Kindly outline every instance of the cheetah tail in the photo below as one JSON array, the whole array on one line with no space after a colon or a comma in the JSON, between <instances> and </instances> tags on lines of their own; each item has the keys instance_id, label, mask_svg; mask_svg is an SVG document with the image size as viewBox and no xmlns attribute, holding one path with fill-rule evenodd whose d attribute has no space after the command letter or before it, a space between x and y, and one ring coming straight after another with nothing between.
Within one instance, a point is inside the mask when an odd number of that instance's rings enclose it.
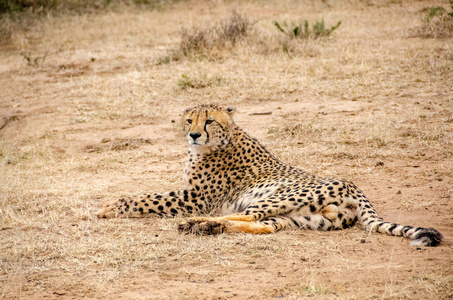
<instances>
[{"instance_id":1,"label":"cheetah tail","mask_svg":"<svg viewBox=\"0 0 453 300\"><path fill-rule=\"evenodd\" d=\"M439 245L443 238L440 232L435 229L431 228L415 227L388 222L383 221L383 219L379 217L376 211L369 202L365 200L359 204L358 211L359 221L363 228L367 230L374 231L393 236L401 236L411 240L411 246L428 246L433 247Z\"/></svg>"}]
</instances>

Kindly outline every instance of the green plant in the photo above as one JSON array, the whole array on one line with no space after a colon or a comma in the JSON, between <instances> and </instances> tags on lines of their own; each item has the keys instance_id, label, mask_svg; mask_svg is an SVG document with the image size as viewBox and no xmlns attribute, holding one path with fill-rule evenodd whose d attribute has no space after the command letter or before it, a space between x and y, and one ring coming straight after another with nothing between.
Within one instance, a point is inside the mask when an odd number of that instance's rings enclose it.
<instances>
[{"instance_id":1,"label":"green plant","mask_svg":"<svg viewBox=\"0 0 453 300\"><path fill-rule=\"evenodd\" d=\"M451 10L452 11L448 12L442 7L430 7L429 6L427 15L425 17L425 21L429 24L431 20L436 17L441 17L446 15L449 18L453 18L453 0L449 0Z\"/></svg>"},{"instance_id":2,"label":"green plant","mask_svg":"<svg viewBox=\"0 0 453 300\"><path fill-rule=\"evenodd\" d=\"M321 21L316 21L313 25L311 29L307 20L305 20L298 24L294 24L291 26L281 25L276 21L273 22L274 26L281 32L291 38L311 38L316 39L322 37L326 37L330 35L341 25L341 21L338 21L336 25L329 27L331 28L326 28L325 23L323 18ZM286 29L284 27L290 27Z\"/></svg>"},{"instance_id":3,"label":"green plant","mask_svg":"<svg viewBox=\"0 0 453 300\"><path fill-rule=\"evenodd\" d=\"M156 65L162 65L169 64L171 59L169 56L162 56L164 57L159 57L156 62Z\"/></svg>"},{"instance_id":4,"label":"green plant","mask_svg":"<svg viewBox=\"0 0 453 300\"><path fill-rule=\"evenodd\" d=\"M442 7L432 7L426 8L427 13L424 17L425 24L416 30L416 35L427 38L446 38L453 37L453 0L449 0L451 10L449 11Z\"/></svg>"},{"instance_id":5,"label":"green plant","mask_svg":"<svg viewBox=\"0 0 453 300\"><path fill-rule=\"evenodd\" d=\"M323 19L319 22L318 20L313 26L313 31L312 31L315 37L325 36L329 36L334 31L341 25L341 21L338 21L336 25L330 27L332 28L329 29L325 28L325 24ZM307 26L308 28L308 23Z\"/></svg>"},{"instance_id":6,"label":"green plant","mask_svg":"<svg viewBox=\"0 0 453 300\"><path fill-rule=\"evenodd\" d=\"M0 3L0 14L6 13L10 13L18 11L21 11L24 7L24 3L21 3L21 1L5 0L1 0Z\"/></svg>"},{"instance_id":7,"label":"green plant","mask_svg":"<svg viewBox=\"0 0 453 300\"><path fill-rule=\"evenodd\" d=\"M425 20L428 24L434 17L443 15L446 11L443 7L429 7L428 9L428 13L426 17L425 16Z\"/></svg>"},{"instance_id":8,"label":"green plant","mask_svg":"<svg viewBox=\"0 0 453 300\"><path fill-rule=\"evenodd\" d=\"M193 88L194 86L193 82L192 81L188 75L184 74L183 73L181 77L178 81L178 86L179 86L184 89L187 88Z\"/></svg>"},{"instance_id":9,"label":"green plant","mask_svg":"<svg viewBox=\"0 0 453 300\"><path fill-rule=\"evenodd\" d=\"M215 75L216 76L209 76L205 74L202 74L195 78L191 78L189 75L183 74L182 73L181 78L178 79L178 86L182 88L183 89L191 88L198 89L221 85L227 82L223 77Z\"/></svg>"},{"instance_id":10,"label":"green plant","mask_svg":"<svg viewBox=\"0 0 453 300\"><path fill-rule=\"evenodd\" d=\"M34 55L30 52L21 52L20 55L26 59L27 63L27 65L32 66L38 66L44 62L48 55L48 53L47 52L42 55Z\"/></svg>"},{"instance_id":11,"label":"green plant","mask_svg":"<svg viewBox=\"0 0 453 300\"><path fill-rule=\"evenodd\" d=\"M62 47L57 50L49 53L48 51L44 52L44 54L40 55L39 54L35 54L31 51L24 51L20 52L20 55L27 61L27 65L36 67L44 63L47 57L60 53L62 51Z\"/></svg>"}]
</instances>

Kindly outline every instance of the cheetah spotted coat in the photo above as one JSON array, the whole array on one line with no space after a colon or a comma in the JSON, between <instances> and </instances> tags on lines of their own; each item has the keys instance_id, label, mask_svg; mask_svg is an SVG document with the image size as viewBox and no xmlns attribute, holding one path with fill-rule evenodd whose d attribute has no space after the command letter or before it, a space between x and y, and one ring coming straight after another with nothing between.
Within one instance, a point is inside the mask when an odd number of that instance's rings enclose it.
<instances>
[{"instance_id":1,"label":"cheetah spotted coat","mask_svg":"<svg viewBox=\"0 0 453 300\"><path fill-rule=\"evenodd\" d=\"M184 215L190 218L178 226L179 231L187 233L208 234L239 232L255 233L273 233L280 230L300 228L315 230L337 230L347 228L358 222L364 229L381 233L409 238L415 246L437 246L443 238L436 229L407 226L383 221L364 194L352 182L339 179L328 179L315 176L282 162L270 153L255 139L251 137L234 123L232 117L235 110L231 108L225 109L216 105L200 105L186 110L183 116L184 130L189 146L188 157L184 172L185 190L162 193L151 193L125 198L106 205L96 215L101 218L121 217L166 216ZM219 211L222 217L202 217L201 215Z\"/></svg>"}]
</instances>

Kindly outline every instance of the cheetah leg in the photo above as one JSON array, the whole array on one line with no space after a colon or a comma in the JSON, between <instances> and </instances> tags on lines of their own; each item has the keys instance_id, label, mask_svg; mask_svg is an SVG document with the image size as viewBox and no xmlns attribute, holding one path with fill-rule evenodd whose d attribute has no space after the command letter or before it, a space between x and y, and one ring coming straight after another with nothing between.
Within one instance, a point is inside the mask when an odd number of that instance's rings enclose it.
<instances>
[{"instance_id":1,"label":"cheetah leg","mask_svg":"<svg viewBox=\"0 0 453 300\"><path fill-rule=\"evenodd\" d=\"M301 205L295 210L293 202L284 200L275 204L273 204L271 209L263 209L263 203L257 204L259 203L253 204L242 213L234 214L218 218L199 218L199 220L210 221L228 220L233 221L251 222L263 220L274 217L291 214L306 216L319 214L328 219L336 224L336 227L344 228L346 224L355 223L351 221L357 216L355 210L345 208L344 205L339 206L331 204L328 205L318 212L314 211L309 205Z\"/></svg>"},{"instance_id":2,"label":"cheetah leg","mask_svg":"<svg viewBox=\"0 0 453 300\"><path fill-rule=\"evenodd\" d=\"M285 216L269 217L259 222L261 224L274 227L274 232L287 229L303 229L327 231L343 229L352 226L357 220L357 215L352 211L334 206L335 207L328 207L320 213L305 215L300 212L293 212ZM336 212L335 217L333 214L332 209Z\"/></svg>"},{"instance_id":3,"label":"cheetah leg","mask_svg":"<svg viewBox=\"0 0 453 300\"><path fill-rule=\"evenodd\" d=\"M269 217L259 221L250 221L249 215L237 214L231 215L224 217L198 217L192 218L180 224L178 228L180 232L206 235L222 233L231 233L240 232L256 234L271 233L286 229L295 229L300 228L314 230L325 230L323 231L342 229L352 226L357 220L357 216L355 211L344 207L339 207L335 205L328 205L319 213L311 214L313 213L306 214L302 211L294 211L284 216Z\"/></svg>"},{"instance_id":4,"label":"cheetah leg","mask_svg":"<svg viewBox=\"0 0 453 300\"><path fill-rule=\"evenodd\" d=\"M256 217L253 215L245 215L240 213L238 214L234 214L223 217L227 220L234 221L252 222L256 220Z\"/></svg>"},{"instance_id":5,"label":"cheetah leg","mask_svg":"<svg viewBox=\"0 0 453 300\"><path fill-rule=\"evenodd\" d=\"M308 216L309 215L320 213L333 220L337 217L340 207L344 207L348 204L342 201L341 197L325 197L323 193L316 197L313 193L305 192L307 193L298 193L298 188L290 186L281 186L274 194L262 199L257 198L254 202L247 206L244 211L231 215L225 216L225 219L236 221L241 221L250 222L263 220L272 217L286 215L293 212L297 212L302 215Z\"/></svg>"},{"instance_id":6,"label":"cheetah leg","mask_svg":"<svg viewBox=\"0 0 453 300\"><path fill-rule=\"evenodd\" d=\"M297 213L291 213L290 215L284 216L271 217L261 222L266 225L270 225L274 227L276 231L287 229L299 229L319 230L328 231L330 230L341 229L341 227L337 227L336 223L323 215L318 213L317 214L305 215Z\"/></svg>"},{"instance_id":7,"label":"cheetah leg","mask_svg":"<svg viewBox=\"0 0 453 300\"><path fill-rule=\"evenodd\" d=\"M222 219L218 219L217 221L209 220L210 221L189 219L188 221L183 223L179 224L178 228L179 232L189 234L207 235L211 235L223 233L241 233L262 234L266 234L275 232L275 227L271 225L260 223L262 222L253 222L233 221Z\"/></svg>"},{"instance_id":8,"label":"cheetah leg","mask_svg":"<svg viewBox=\"0 0 453 300\"><path fill-rule=\"evenodd\" d=\"M281 230L290 229L301 229L320 230L327 231L341 229L351 226L357 219L356 215L352 214L341 216L337 216L334 221L319 213L308 215L304 215L297 212L282 216L272 217L259 221L250 222L246 221L234 221L223 218L192 218L178 225L178 230L183 233L189 234L210 235L222 233L238 233L265 234L274 233Z\"/></svg>"},{"instance_id":9,"label":"cheetah leg","mask_svg":"<svg viewBox=\"0 0 453 300\"><path fill-rule=\"evenodd\" d=\"M228 220L235 221L239 221L250 222L263 220L270 217L274 216L278 216L285 215L291 212L296 210L306 215L310 215L316 211L310 211L310 208L307 206L308 202L296 203L295 201L285 200L280 200L277 198L272 197L264 201L256 202L249 206L243 212L230 215L223 217Z\"/></svg>"},{"instance_id":10,"label":"cheetah leg","mask_svg":"<svg viewBox=\"0 0 453 300\"><path fill-rule=\"evenodd\" d=\"M338 218L339 210L338 206L334 205L329 205L325 207L321 212L322 215L331 220L335 220Z\"/></svg>"},{"instance_id":11,"label":"cheetah leg","mask_svg":"<svg viewBox=\"0 0 453 300\"><path fill-rule=\"evenodd\" d=\"M114 202L106 204L95 214L99 218L132 217L144 217L152 215L163 216L190 215L203 212L207 204L200 200L196 201L200 196L195 191L183 190L181 191L173 192L169 192L161 194L154 193L124 198Z\"/></svg>"},{"instance_id":12,"label":"cheetah leg","mask_svg":"<svg viewBox=\"0 0 453 300\"><path fill-rule=\"evenodd\" d=\"M212 221L216 222L229 221L235 221L252 222L256 220L254 215L246 215L239 213L238 214L234 214L226 216L220 217L195 217L190 219L199 222L205 221L207 222Z\"/></svg>"},{"instance_id":13,"label":"cheetah leg","mask_svg":"<svg viewBox=\"0 0 453 300\"><path fill-rule=\"evenodd\" d=\"M255 221L255 217L250 215L237 214L233 214L231 215L220 217L194 217L190 219L197 222L208 221L206 222L210 221L219 222L230 220L228 221L239 221L250 222Z\"/></svg>"}]
</instances>

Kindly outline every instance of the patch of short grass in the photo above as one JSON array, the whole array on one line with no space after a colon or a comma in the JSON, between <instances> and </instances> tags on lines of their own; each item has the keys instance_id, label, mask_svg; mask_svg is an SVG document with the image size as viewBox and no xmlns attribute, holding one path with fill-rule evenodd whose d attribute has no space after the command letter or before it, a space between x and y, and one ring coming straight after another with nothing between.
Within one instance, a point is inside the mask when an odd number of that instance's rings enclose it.
<instances>
[{"instance_id":1,"label":"patch of short grass","mask_svg":"<svg viewBox=\"0 0 453 300\"><path fill-rule=\"evenodd\" d=\"M209 76L205 74L202 75L198 77L191 76L187 74L182 74L180 78L178 80L177 85L182 89L199 89L213 86L217 86L222 84L226 82L226 81L223 77L219 76Z\"/></svg>"}]
</instances>

